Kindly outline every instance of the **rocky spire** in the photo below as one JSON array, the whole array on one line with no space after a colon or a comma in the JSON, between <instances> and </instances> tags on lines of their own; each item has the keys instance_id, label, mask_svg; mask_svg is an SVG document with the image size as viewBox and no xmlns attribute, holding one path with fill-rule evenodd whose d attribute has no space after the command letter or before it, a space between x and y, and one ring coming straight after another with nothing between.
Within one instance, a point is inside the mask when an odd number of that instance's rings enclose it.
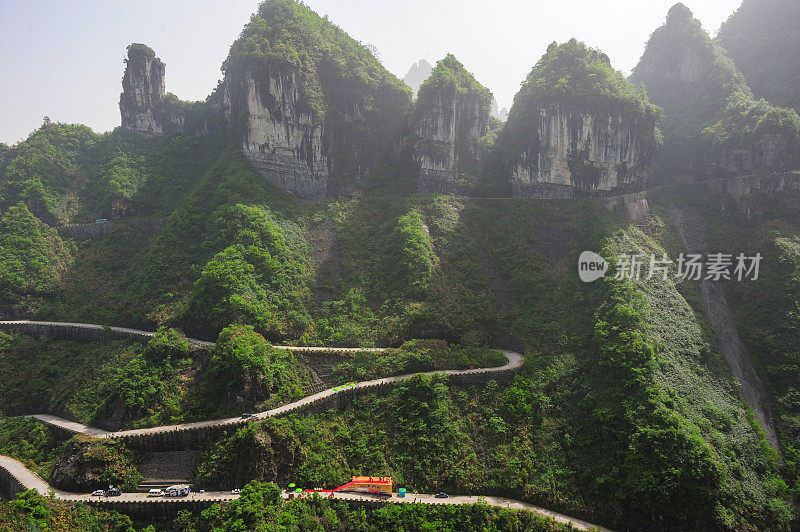
<instances>
[{"instance_id":1,"label":"rocky spire","mask_svg":"<svg viewBox=\"0 0 800 532\"><path fill-rule=\"evenodd\" d=\"M165 65L155 54L153 50L144 44L134 43L127 47L126 68L122 82L123 88L119 104L121 113L122 127L129 130L155 135L163 134L162 128L155 116L156 107L165 99Z\"/></svg>"}]
</instances>

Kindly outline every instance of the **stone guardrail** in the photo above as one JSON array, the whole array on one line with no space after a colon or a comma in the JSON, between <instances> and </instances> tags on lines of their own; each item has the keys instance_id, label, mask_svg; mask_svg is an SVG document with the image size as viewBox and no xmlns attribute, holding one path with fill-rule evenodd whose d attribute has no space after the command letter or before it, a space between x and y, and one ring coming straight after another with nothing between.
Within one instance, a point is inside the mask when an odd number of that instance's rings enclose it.
<instances>
[{"instance_id":1,"label":"stone guardrail","mask_svg":"<svg viewBox=\"0 0 800 532\"><path fill-rule=\"evenodd\" d=\"M159 217L152 218L135 218L114 220L98 223L93 223L66 225L57 228L59 233L63 237L81 241L99 238L106 235L110 234L115 227L125 225L132 227L144 233L153 234L160 232L166 226L167 218Z\"/></svg>"}]
</instances>

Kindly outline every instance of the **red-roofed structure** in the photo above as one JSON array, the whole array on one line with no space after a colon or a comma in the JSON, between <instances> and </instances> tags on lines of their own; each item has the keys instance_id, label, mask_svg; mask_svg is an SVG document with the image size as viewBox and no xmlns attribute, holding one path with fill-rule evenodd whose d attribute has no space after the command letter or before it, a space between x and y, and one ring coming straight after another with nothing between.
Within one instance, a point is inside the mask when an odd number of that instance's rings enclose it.
<instances>
[{"instance_id":1,"label":"red-roofed structure","mask_svg":"<svg viewBox=\"0 0 800 532\"><path fill-rule=\"evenodd\" d=\"M393 482L391 477L371 476L354 476L351 481L332 490L332 492L343 491L347 491L367 493L381 493L392 494Z\"/></svg>"}]
</instances>

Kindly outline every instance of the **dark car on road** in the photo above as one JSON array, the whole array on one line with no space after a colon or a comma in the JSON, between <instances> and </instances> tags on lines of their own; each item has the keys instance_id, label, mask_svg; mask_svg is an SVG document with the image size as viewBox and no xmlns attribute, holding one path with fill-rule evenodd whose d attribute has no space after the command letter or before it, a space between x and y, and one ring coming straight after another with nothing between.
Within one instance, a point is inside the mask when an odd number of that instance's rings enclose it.
<instances>
[{"instance_id":1,"label":"dark car on road","mask_svg":"<svg viewBox=\"0 0 800 532\"><path fill-rule=\"evenodd\" d=\"M439 492L435 494L435 498L449 498L449 496L447 493L443 492Z\"/></svg>"},{"instance_id":2,"label":"dark car on road","mask_svg":"<svg viewBox=\"0 0 800 532\"><path fill-rule=\"evenodd\" d=\"M106 496L109 497L120 496L122 493L120 489L116 488L112 488L106 491Z\"/></svg>"}]
</instances>

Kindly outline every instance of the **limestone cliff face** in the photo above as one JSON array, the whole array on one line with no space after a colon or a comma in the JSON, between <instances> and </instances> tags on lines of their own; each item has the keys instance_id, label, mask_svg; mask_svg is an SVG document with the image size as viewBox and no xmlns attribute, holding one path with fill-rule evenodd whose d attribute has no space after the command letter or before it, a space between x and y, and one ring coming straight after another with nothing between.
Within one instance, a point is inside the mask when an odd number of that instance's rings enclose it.
<instances>
[{"instance_id":1,"label":"limestone cliff face","mask_svg":"<svg viewBox=\"0 0 800 532\"><path fill-rule=\"evenodd\" d=\"M800 155L797 140L778 133L771 133L762 135L745 146L733 147L725 147L717 150L712 154L707 153L703 162L702 169L706 175L717 177L760 173L779 172L797 168L800 164Z\"/></svg>"},{"instance_id":2,"label":"limestone cliff face","mask_svg":"<svg viewBox=\"0 0 800 532\"><path fill-rule=\"evenodd\" d=\"M422 85L412 116L412 123L416 139L414 150L415 160L420 167L419 191L425 193L451 193L466 192L474 183L477 173L480 155L478 140L486 134L488 125L492 99L491 93L476 80L453 55L449 54L437 64L431 75Z\"/></svg>"},{"instance_id":3,"label":"limestone cliff face","mask_svg":"<svg viewBox=\"0 0 800 532\"><path fill-rule=\"evenodd\" d=\"M264 177L302 197L314 199L325 197L328 191L329 161L327 144L324 140L324 125L302 101L297 72L290 68L281 69L275 68L264 74L257 76L247 69L240 78L226 78L222 85L221 104L228 119L240 120L241 149L244 155Z\"/></svg>"},{"instance_id":4,"label":"limestone cliff face","mask_svg":"<svg viewBox=\"0 0 800 532\"><path fill-rule=\"evenodd\" d=\"M705 70L704 62L697 50L687 48L681 52L679 59L671 63L667 63L651 56L645 56L637 68L637 76L640 78L645 78L649 79L660 78L662 83L671 82L682 84L693 84L699 82Z\"/></svg>"},{"instance_id":5,"label":"limestone cliff face","mask_svg":"<svg viewBox=\"0 0 800 532\"><path fill-rule=\"evenodd\" d=\"M502 165L514 194L545 198L556 198L631 192L641 187L649 175L653 155L659 140L656 127L661 111L649 102L646 95L628 82L621 73L613 68L607 55L574 39L562 44L551 43L546 53L534 67L516 96L507 121L498 139L498 152L502 154Z\"/></svg>"},{"instance_id":6,"label":"limestone cliff face","mask_svg":"<svg viewBox=\"0 0 800 532\"><path fill-rule=\"evenodd\" d=\"M129 46L125 72L122 80L123 90L120 97L121 126L125 129L148 135L177 134L185 133L201 136L209 131L213 117L207 112L208 107L202 102L182 102L172 94L165 93L165 65L155 54L153 50L142 44L134 43Z\"/></svg>"},{"instance_id":7,"label":"limestone cliff face","mask_svg":"<svg viewBox=\"0 0 800 532\"><path fill-rule=\"evenodd\" d=\"M636 121L620 116L598 115L558 106L549 106L538 109L537 128L528 133L516 163L512 170L511 181L513 192L519 195L538 195L542 191L551 191L561 186L577 187L586 191L609 191L623 186L641 183L646 179L653 152L641 141L640 128ZM652 125L645 136L652 137Z\"/></svg>"},{"instance_id":8,"label":"limestone cliff face","mask_svg":"<svg viewBox=\"0 0 800 532\"><path fill-rule=\"evenodd\" d=\"M460 176L466 170L473 168L477 165L479 155L476 141L484 135L487 129L488 115L483 98L478 94L465 94L457 91L439 90L435 98L435 104L426 111L415 125L414 130L420 140L416 145L415 158L420 167L419 191L425 193L453 193L458 191Z\"/></svg>"},{"instance_id":9,"label":"limestone cliff face","mask_svg":"<svg viewBox=\"0 0 800 532\"><path fill-rule=\"evenodd\" d=\"M134 44L128 47L128 56L126 60L126 68L122 82L123 88L119 103L122 119L122 128L151 135L159 135L163 133L163 127L155 117L157 107L165 99L165 65L149 48L143 45Z\"/></svg>"}]
</instances>

